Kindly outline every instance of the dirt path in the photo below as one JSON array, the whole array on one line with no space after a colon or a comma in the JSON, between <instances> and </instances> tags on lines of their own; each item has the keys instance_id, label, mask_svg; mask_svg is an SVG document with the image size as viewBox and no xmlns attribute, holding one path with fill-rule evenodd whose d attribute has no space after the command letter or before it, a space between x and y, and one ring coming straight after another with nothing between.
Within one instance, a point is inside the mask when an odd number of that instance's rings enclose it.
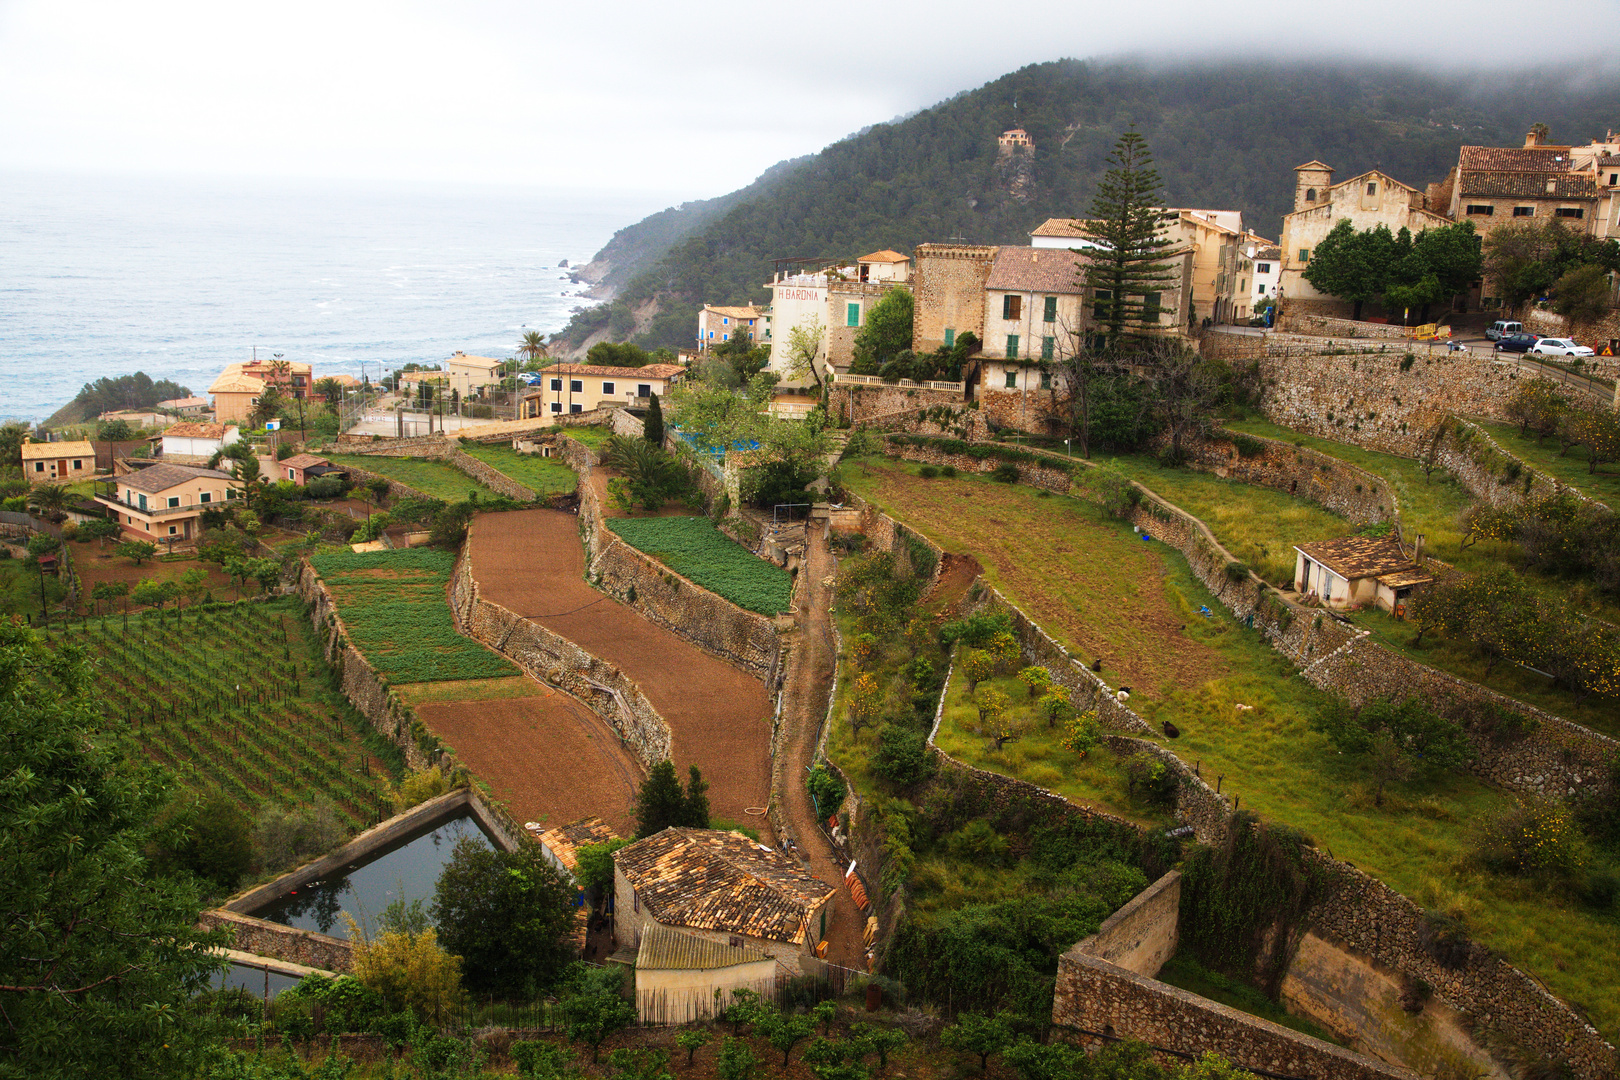
<instances>
[{"instance_id":1,"label":"dirt path","mask_svg":"<svg viewBox=\"0 0 1620 1080\"><path fill-rule=\"evenodd\" d=\"M843 882L844 864L817 825L815 809L803 779L813 761L836 669L836 649L831 626L832 588L827 584L836 566L820 529L807 529L806 562L800 574L805 583L799 612L799 628L785 671L781 744L772 787L800 856L808 861L811 871L821 880L837 889L828 936L828 961L847 967L865 970L863 939L864 919Z\"/></svg>"},{"instance_id":2,"label":"dirt path","mask_svg":"<svg viewBox=\"0 0 1620 1080\"><path fill-rule=\"evenodd\" d=\"M480 516L472 531L471 556L481 595L540 624L623 670L634 681L673 730L672 756L684 781L687 764L697 764L711 786L709 795L713 818L750 824L771 840L767 817L747 814L747 808L765 808L770 792L770 725L773 707L761 681L708 654L591 587L584 580L584 555L575 515L553 510L526 510Z\"/></svg>"}]
</instances>

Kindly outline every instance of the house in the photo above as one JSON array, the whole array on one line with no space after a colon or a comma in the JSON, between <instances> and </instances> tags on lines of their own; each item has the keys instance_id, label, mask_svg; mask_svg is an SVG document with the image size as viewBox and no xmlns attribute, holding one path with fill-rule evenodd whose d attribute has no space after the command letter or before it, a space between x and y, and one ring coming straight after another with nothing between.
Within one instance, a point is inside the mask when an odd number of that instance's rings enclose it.
<instances>
[{"instance_id":1,"label":"house","mask_svg":"<svg viewBox=\"0 0 1620 1080\"><path fill-rule=\"evenodd\" d=\"M886 281L905 282L910 280L911 258L889 249L885 249L860 257L856 263L858 280L862 282L877 282Z\"/></svg>"},{"instance_id":2,"label":"house","mask_svg":"<svg viewBox=\"0 0 1620 1080\"><path fill-rule=\"evenodd\" d=\"M698 316L697 348L701 354L740 335L758 344L770 342L770 311L757 306L724 306L704 305Z\"/></svg>"},{"instance_id":3,"label":"house","mask_svg":"<svg viewBox=\"0 0 1620 1080\"><path fill-rule=\"evenodd\" d=\"M1257 310L1263 302L1276 296L1280 280L1280 247L1253 232L1245 236L1245 252L1253 267L1253 273L1249 303L1251 312Z\"/></svg>"},{"instance_id":4,"label":"house","mask_svg":"<svg viewBox=\"0 0 1620 1080\"><path fill-rule=\"evenodd\" d=\"M93 445L88 441L38 442L25 438L21 448L21 457L24 476L31 484L36 484L83 479L95 476L96 454Z\"/></svg>"},{"instance_id":5,"label":"house","mask_svg":"<svg viewBox=\"0 0 1620 1080\"><path fill-rule=\"evenodd\" d=\"M306 485L309 480L329 472L341 472L327 459L307 453L299 453L276 463L277 479L288 480L301 487Z\"/></svg>"},{"instance_id":6,"label":"house","mask_svg":"<svg viewBox=\"0 0 1620 1080\"><path fill-rule=\"evenodd\" d=\"M165 463L155 465L97 483L96 501L109 511L109 517L121 525L126 538L177 543L191 543L200 533L200 514L238 498L243 483L225 472Z\"/></svg>"},{"instance_id":7,"label":"house","mask_svg":"<svg viewBox=\"0 0 1620 1080\"><path fill-rule=\"evenodd\" d=\"M821 340L814 363L825 380L825 369L828 289L833 275L825 269L810 271L797 267L790 270L778 271L764 287L771 290L771 353L766 369L779 377L787 387L800 388L814 383L812 379L791 377L789 352L793 329L820 334Z\"/></svg>"},{"instance_id":8,"label":"house","mask_svg":"<svg viewBox=\"0 0 1620 1080\"><path fill-rule=\"evenodd\" d=\"M123 421L135 430L146 428L160 428L171 422L172 418L162 413L145 410L116 410L102 413L96 418L102 423L117 421Z\"/></svg>"},{"instance_id":9,"label":"house","mask_svg":"<svg viewBox=\"0 0 1620 1080\"><path fill-rule=\"evenodd\" d=\"M745 945L730 945L663 926L653 926L642 936L634 958L636 1006L641 1024L677 1025L713 1019L718 1008L722 1009L733 1001L733 990L749 990L768 1000L775 997L776 961L764 951Z\"/></svg>"},{"instance_id":10,"label":"house","mask_svg":"<svg viewBox=\"0 0 1620 1080\"><path fill-rule=\"evenodd\" d=\"M671 827L615 852L615 936L620 948L640 945L649 931L662 927L677 929L695 937L741 949L754 949L771 957L791 975L802 974L819 941L824 940L834 889L805 871L798 862L737 832Z\"/></svg>"},{"instance_id":11,"label":"house","mask_svg":"<svg viewBox=\"0 0 1620 1080\"><path fill-rule=\"evenodd\" d=\"M249 421L266 386L265 381L255 376L247 375L227 369L207 390L213 396L215 420L222 423L245 423ZM231 365L237 369L241 365Z\"/></svg>"},{"instance_id":12,"label":"house","mask_svg":"<svg viewBox=\"0 0 1620 1080\"><path fill-rule=\"evenodd\" d=\"M1602 224L1600 178L1596 163L1604 147L1598 143L1598 150L1547 144L1541 130L1528 132L1522 147L1461 146L1457 163L1442 182L1431 190L1444 201L1444 210L1456 221L1470 220L1483 236L1504 224L1558 221L1575 232L1592 233Z\"/></svg>"},{"instance_id":13,"label":"house","mask_svg":"<svg viewBox=\"0 0 1620 1080\"><path fill-rule=\"evenodd\" d=\"M676 365L659 363L636 367L560 364L542 370L540 386L522 395L519 402L518 419L529 419L585 412L612 406L645 407L650 396L654 394L664 398L686 373L686 369Z\"/></svg>"},{"instance_id":14,"label":"house","mask_svg":"<svg viewBox=\"0 0 1620 1080\"><path fill-rule=\"evenodd\" d=\"M1081 249L1102 247L1086 233L1083 221L1069 218L1050 218L1029 232L1030 246L1048 248Z\"/></svg>"},{"instance_id":15,"label":"house","mask_svg":"<svg viewBox=\"0 0 1620 1080\"><path fill-rule=\"evenodd\" d=\"M1326 607L1338 609L1361 608L1373 605L1398 616L1413 587L1434 581L1421 564L1421 536L1410 556L1397 537L1350 536L1296 546L1295 592L1302 598L1317 600Z\"/></svg>"},{"instance_id":16,"label":"house","mask_svg":"<svg viewBox=\"0 0 1620 1080\"><path fill-rule=\"evenodd\" d=\"M205 462L225 447L240 440L239 428L234 425L190 421L174 424L163 432L160 440L159 457L180 464Z\"/></svg>"},{"instance_id":17,"label":"house","mask_svg":"<svg viewBox=\"0 0 1620 1080\"><path fill-rule=\"evenodd\" d=\"M912 287L915 300L912 349L919 355L955 346L958 336L970 333L982 341L985 334L985 286L994 265L998 248L984 245L924 244L916 248Z\"/></svg>"},{"instance_id":18,"label":"house","mask_svg":"<svg viewBox=\"0 0 1620 1080\"><path fill-rule=\"evenodd\" d=\"M1021 151L1027 149L1033 149L1033 141L1030 135L1024 129L1016 128L1003 132L998 138L998 151L1003 152Z\"/></svg>"},{"instance_id":19,"label":"house","mask_svg":"<svg viewBox=\"0 0 1620 1080\"><path fill-rule=\"evenodd\" d=\"M846 370L853 363L855 339L867 322L870 311L892 289L911 289L909 282L898 278L880 278L863 281L852 275L847 278L840 276L830 278L827 289L826 329L822 347L826 366L838 370Z\"/></svg>"},{"instance_id":20,"label":"house","mask_svg":"<svg viewBox=\"0 0 1620 1080\"><path fill-rule=\"evenodd\" d=\"M1332 167L1314 160L1296 168L1295 210L1285 216L1280 244L1281 254L1279 293L1290 313L1349 317L1355 305L1319 292L1303 277L1312 253L1340 220L1349 220L1358 233L1384 224L1393 234L1406 227L1414 236L1427 229L1454 224L1441 208L1430 206L1426 194L1375 169L1335 184Z\"/></svg>"},{"instance_id":21,"label":"house","mask_svg":"<svg viewBox=\"0 0 1620 1080\"><path fill-rule=\"evenodd\" d=\"M182 398L170 399L158 402L156 408L169 412L185 415L198 415L209 410L210 404L207 398L193 396Z\"/></svg>"},{"instance_id":22,"label":"house","mask_svg":"<svg viewBox=\"0 0 1620 1080\"><path fill-rule=\"evenodd\" d=\"M577 856L579 848L587 845L602 844L619 838L611 826L599 817L591 816L563 825L543 830L538 825L531 823L525 826L537 839L547 860L573 878L577 868Z\"/></svg>"},{"instance_id":23,"label":"house","mask_svg":"<svg viewBox=\"0 0 1620 1080\"><path fill-rule=\"evenodd\" d=\"M1253 273L1252 263L1244 251L1245 230L1241 211L1168 208L1163 212L1174 217L1167 222L1166 237L1176 245L1166 253L1189 247L1193 253L1189 321L1199 323L1206 319L1218 324L1247 321L1250 311L1249 288Z\"/></svg>"},{"instance_id":24,"label":"house","mask_svg":"<svg viewBox=\"0 0 1620 1080\"><path fill-rule=\"evenodd\" d=\"M455 393L460 400L482 395L485 388L499 386L503 380L504 367L508 361L485 357L469 355L457 350L443 365L443 381L446 393Z\"/></svg>"}]
</instances>

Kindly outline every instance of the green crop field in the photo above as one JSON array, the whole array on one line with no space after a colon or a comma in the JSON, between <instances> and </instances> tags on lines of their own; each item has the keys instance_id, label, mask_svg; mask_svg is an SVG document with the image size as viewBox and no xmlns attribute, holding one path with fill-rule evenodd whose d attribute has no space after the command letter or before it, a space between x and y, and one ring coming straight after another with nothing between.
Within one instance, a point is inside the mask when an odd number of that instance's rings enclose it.
<instances>
[{"instance_id":1,"label":"green crop field","mask_svg":"<svg viewBox=\"0 0 1620 1080\"><path fill-rule=\"evenodd\" d=\"M599 450L611 437L612 433L607 427L598 425L587 425L583 426L569 426L561 428L564 433L594 450Z\"/></svg>"},{"instance_id":2,"label":"green crop field","mask_svg":"<svg viewBox=\"0 0 1620 1080\"><path fill-rule=\"evenodd\" d=\"M718 530L706 517L679 517L653 518L612 518L607 521L608 527L635 548L649 554L688 579L747 610L769 615L787 610L791 600L792 580L785 570L750 553Z\"/></svg>"},{"instance_id":3,"label":"green crop field","mask_svg":"<svg viewBox=\"0 0 1620 1080\"><path fill-rule=\"evenodd\" d=\"M541 496L574 492L579 478L560 458L544 458L538 454L521 454L506 445L480 445L464 447L467 454L496 469L512 480L531 489Z\"/></svg>"},{"instance_id":4,"label":"green crop field","mask_svg":"<svg viewBox=\"0 0 1620 1080\"><path fill-rule=\"evenodd\" d=\"M980 477L921 479L912 467L870 457L844 466L846 485L950 552L974 555L991 583L1081 658L1104 657L1103 678L1132 686L1131 707L1154 727L1169 719L1182 736L1165 744L1253 812L1300 829L1335 856L1349 861L1425 906L1461 918L1473 937L1545 982L1557 995L1584 1010L1608 1038L1620 1033L1620 1001L1613 993L1612 957L1620 953L1620 921L1586 906L1568 891L1550 891L1484 870L1473 856L1481 824L1515 806L1515 798L1462 773L1400 785L1377 807L1364 776L1308 724L1323 698L1263 637L1227 614L1173 549L1142 539L1094 505ZM1124 815L1139 815L1142 808L1117 796L1120 780L1107 759L1080 761L1050 747L1043 727L996 753L957 722L940 739L979 766L1028 778L1077 801L1103 802Z\"/></svg>"},{"instance_id":5,"label":"green crop field","mask_svg":"<svg viewBox=\"0 0 1620 1080\"><path fill-rule=\"evenodd\" d=\"M352 642L390 684L494 678L519 674L514 664L454 630L446 590L455 559L451 553L427 547L362 553L338 551L313 555L311 562L332 593Z\"/></svg>"},{"instance_id":6,"label":"green crop field","mask_svg":"<svg viewBox=\"0 0 1620 1080\"><path fill-rule=\"evenodd\" d=\"M329 455L329 459L336 465L354 467L384 476L416 489L432 497L451 503L464 501L474 491L480 500L497 498L496 493L471 477L450 465L441 462L422 459L356 455Z\"/></svg>"},{"instance_id":7,"label":"green crop field","mask_svg":"<svg viewBox=\"0 0 1620 1080\"><path fill-rule=\"evenodd\" d=\"M301 805L317 794L329 797L355 832L390 814L387 784L399 756L328 684L330 673L297 600L280 599L267 602L213 605L180 615L147 613L74 621L50 632L51 643L81 645L96 667L96 697L104 713L104 732L177 773L182 783L194 789L217 788L251 810L270 804Z\"/></svg>"}]
</instances>

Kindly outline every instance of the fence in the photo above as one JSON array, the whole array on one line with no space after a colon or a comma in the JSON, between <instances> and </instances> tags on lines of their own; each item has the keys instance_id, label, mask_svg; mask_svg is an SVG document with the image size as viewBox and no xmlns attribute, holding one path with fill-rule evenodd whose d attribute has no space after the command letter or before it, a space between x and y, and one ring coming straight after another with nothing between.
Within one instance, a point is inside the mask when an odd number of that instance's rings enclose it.
<instances>
[{"instance_id":1,"label":"fence","mask_svg":"<svg viewBox=\"0 0 1620 1080\"><path fill-rule=\"evenodd\" d=\"M841 384L891 386L906 389L926 389L962 393L965 385L963 382L935 381L916 381L905 379L889 382L877 376L856 375L840 373L836 375L834 381Z\"/></svg>"},{"instance_id":2,"label":"fence","mask_svg":"<svg viewBox=\"0 0 1620 1080\"><path fill-rule=\"evenodd\" d=\"M0 524L17 526L48 535L60 540L63 535L61 527L44 519L38 518L30 514L11 511L0 511Z\"/></svg>"}]
</instances>

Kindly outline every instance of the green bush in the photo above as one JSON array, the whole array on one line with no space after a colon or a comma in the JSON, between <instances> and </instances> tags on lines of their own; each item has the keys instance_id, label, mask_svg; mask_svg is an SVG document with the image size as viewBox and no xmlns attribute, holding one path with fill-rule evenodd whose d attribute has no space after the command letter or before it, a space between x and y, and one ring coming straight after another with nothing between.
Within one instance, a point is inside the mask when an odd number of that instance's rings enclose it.
<instances>
[{"instance_id":1,"label":"green bush","mask_svg":"<svg viewBox=\"0 0 1620 1080\"><path fill-rule=\"evenodd\" d=\"M1017 466L1009 462L1005 462L995 467L991 474L992 479L998 482L1011 484L1019 481L1021 474Z\"/></svg>"},{"instance_id":2,"label":"green bush","mask_svg":"<svg viewBox=\"0 0 1620 1080\"><path fill-rule=\"evenodd\" d=\"M926 479L930 479L937 478L940 474L940 470L935 466L930 464L926 464L919 467L918 472L919 477Z\"/></svg>"},{"instance_id":3,"label":"green bush","mask_svg":"<svg viewBox=\"0 0 1620 1080\"><path fill-rule=\"evenodd\" d=\"M946 465L940 467L940 473L943 477L950 478L955 478L958 474L958 470L952 465Z\"/></svg>"},{"instance_id":4,"label":"green bush","mask_svg":"<svg viewBox=\"0 0 1620 1080\"><path fill-rule=\"evenodd\" d=\"M819 812L825 815L830 815L842 804L846 796L846 788L839 776L822 764L811 771L806 781L808 790L812 794Z\"/></svg>"},{"instance_id":5,"label":"green bush","mask_svg":"<svg viewBox=\"0 0 1620 1080\"><path fill-rule=\"evenodd\" d=\"M872 768L880 775L898 785L910 785L931 776L934 770L934 762L928 751L925 733L899 724L887 723L879 730L878 745L872 755Z\"/></svg>"}]
</instances>

